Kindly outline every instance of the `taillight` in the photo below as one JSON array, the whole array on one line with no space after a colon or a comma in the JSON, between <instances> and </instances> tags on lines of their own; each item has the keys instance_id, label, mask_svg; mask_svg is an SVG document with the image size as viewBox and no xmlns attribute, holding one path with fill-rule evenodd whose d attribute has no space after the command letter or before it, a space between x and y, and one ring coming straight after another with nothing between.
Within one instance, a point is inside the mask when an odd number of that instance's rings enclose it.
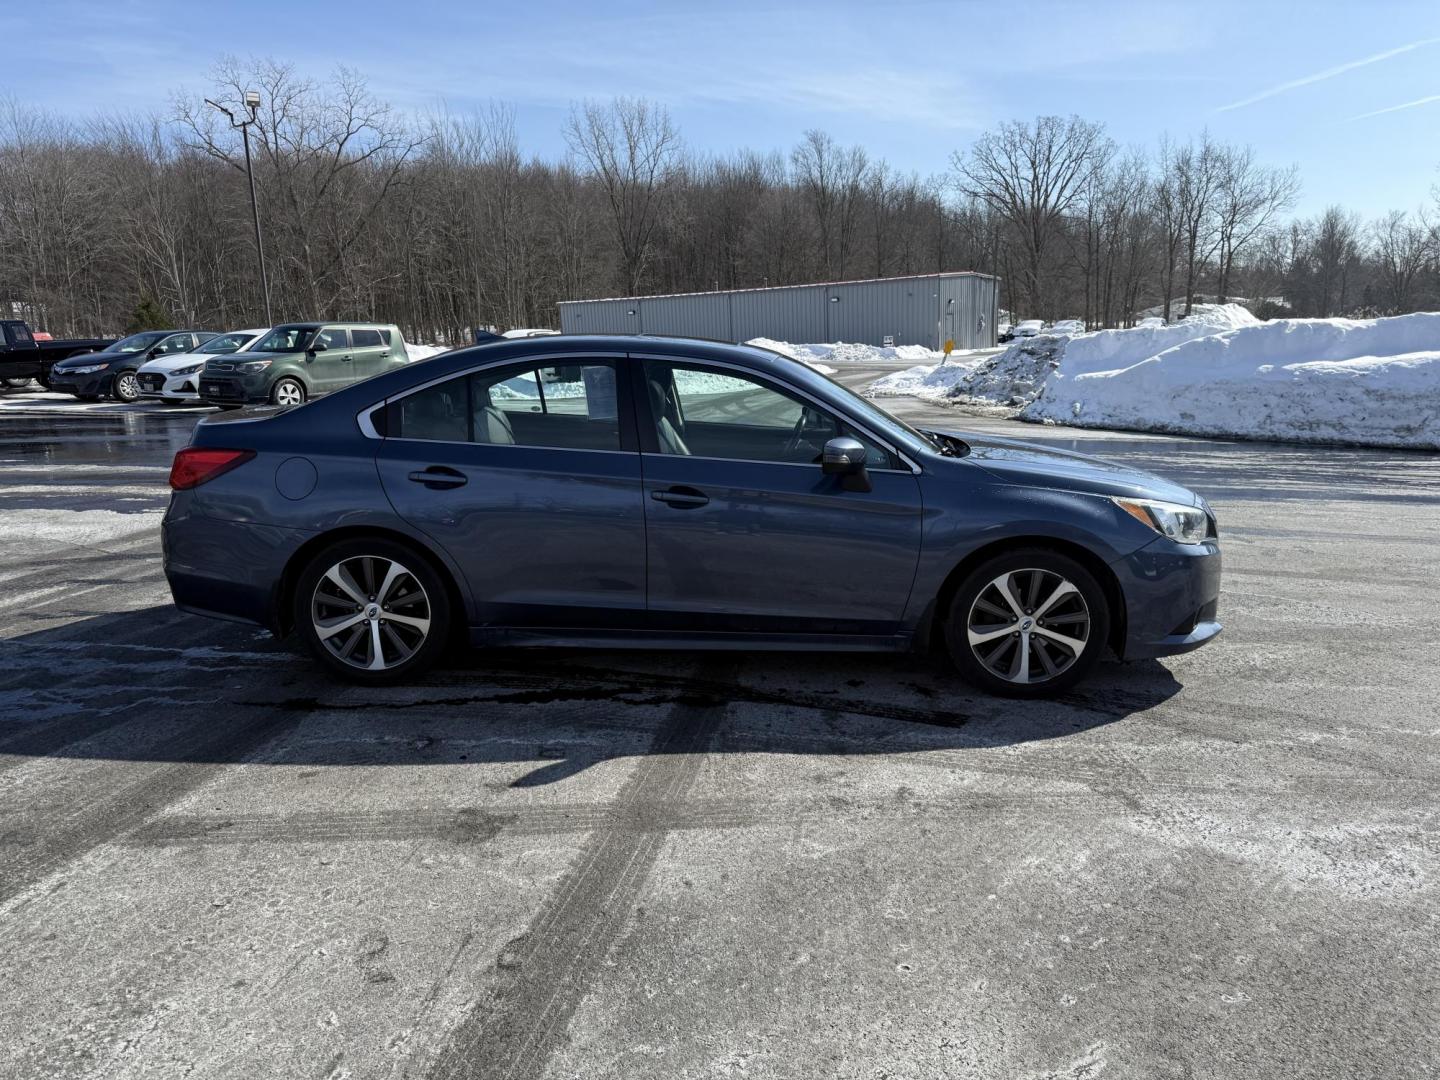
<instances>
[{"instance_id":1,"label":"taillight","mask_svg":"<svg viewBox=\"0 0 1440 1080\"><path fill-rule=\"evenodd\" d=\"M255 451L198 447L186 447L176 454L169 477L169 483L173 490L191 489L237 467L255 456Z\"/></svg>"}]
</instances>

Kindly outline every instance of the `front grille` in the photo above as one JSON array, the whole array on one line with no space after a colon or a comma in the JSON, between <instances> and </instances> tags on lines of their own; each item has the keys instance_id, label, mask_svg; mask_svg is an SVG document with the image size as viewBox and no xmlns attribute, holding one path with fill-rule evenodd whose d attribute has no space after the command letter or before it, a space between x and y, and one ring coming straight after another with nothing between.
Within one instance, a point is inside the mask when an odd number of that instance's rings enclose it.
<instances>
[{"instance_id":1,"label":"front grille","mask_svg":"<svg viewBox=\"0 0 1440 1080\"><path fill-rule=\"evenodd\" d=\"M164 376L150 373L137 375L137 382L142 390L154 391L158 391L162 390L165 382Z\"/></svg>"}]
</instances>

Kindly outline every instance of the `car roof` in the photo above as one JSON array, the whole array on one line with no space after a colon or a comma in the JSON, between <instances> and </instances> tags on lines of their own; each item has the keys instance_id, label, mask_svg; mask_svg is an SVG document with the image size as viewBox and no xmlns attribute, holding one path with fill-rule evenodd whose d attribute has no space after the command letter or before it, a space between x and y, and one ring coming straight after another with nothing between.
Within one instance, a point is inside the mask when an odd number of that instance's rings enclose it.
<instances>
[{"instance_id":1,"label":"car roof","mask_svg":"<svg viewBox=\"0 0 1440 1080\"><path fill-rule=\"evenodd\" d=\"M394 329L396 324L373 322L361 322L337 320L312 320L308 321L278 324L271 329L275 330L298 329L313 329L322 327Z\"/></svg>"}]
</instances>

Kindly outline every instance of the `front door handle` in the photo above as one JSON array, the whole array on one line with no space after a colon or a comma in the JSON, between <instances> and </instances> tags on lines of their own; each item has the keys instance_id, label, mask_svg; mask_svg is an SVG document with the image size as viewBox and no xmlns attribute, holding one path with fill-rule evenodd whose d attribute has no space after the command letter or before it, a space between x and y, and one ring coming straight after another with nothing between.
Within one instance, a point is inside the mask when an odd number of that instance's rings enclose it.
<instances>
[{"instance_id":1,"label":"front door handle","mask_svg":"<svg viewBox=\"0 0 1440 1080\"><path fill-rule=\"evenodd\" d=\"M348 362L353 360L353 357L349 355L344 355L339 358L341 361Z\"/></svg>"},{"instance_id":2,"label":"front door handle","mask_svg":"<svg viewBox=\"0 0 1440 1080\"><path fill-rule=\"evenodd\" d=\"M468 483L465 475L457 470L443 466L431 466L424 470L411 472L407 477L410 481L422 484L432 490L441 490L460 487Z\"/></svg>"},{"instance_id":3,"label":"front door handle","mask_svg":"<svg viewBox=\"0 0 1440 1080\"><path fill-rule=\"evenodd\" d=\"M697 508L708 504L709 499L704 493L692 487L684 486L678 486L667 489L661 490L652 490L651 495L652 499L663 502L673 507L682 509Z\"/></svg>"}]
</instances>

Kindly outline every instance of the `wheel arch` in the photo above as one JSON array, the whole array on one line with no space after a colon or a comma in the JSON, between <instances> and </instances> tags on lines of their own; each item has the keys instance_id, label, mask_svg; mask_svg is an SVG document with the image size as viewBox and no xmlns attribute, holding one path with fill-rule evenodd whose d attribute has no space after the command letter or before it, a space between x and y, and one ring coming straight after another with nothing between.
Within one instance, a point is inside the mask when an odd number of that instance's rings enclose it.
<instances>
[{"instance_id":1,"label":"wheel arch","mask_svg":"<svg viewBox=\"0 0 1440 1080\"><path fill-rule=\"evenodd\" d=\"M1019 549L1043 549L1072 558L1090 571L1104 592L1110 615L1109 639L1107 643L1117 655L1123 656L1126 633L1126 610L1123 590L1115 573L1105 561L1083 545L1071 540L1045 535L1021 535L998 539L970 551L951 568L923 617L922 630L916 637L930 651L943 650L943 620L958 587L976 566L995 556Z\"/></svg>"},{"instance_id":2,"label":"wheel arch","mask_svg":"<svg viewBox=\"0 0 1440 1080\"><path fill-rule=\"evenodd\" d=\"M375 525L357 525L337 528L317 535L306 541L289 558L278 581L272 607L276 631L284 637L294 629L292 614L294 592L302 571L319 551L332 544L361 539L379 539L396 543L416 552L440 576L455 616L451 630L459 635L467 631L469 620L465 597L451 568L431 547L408 533Z\"/></svg>"}]
</instances>

